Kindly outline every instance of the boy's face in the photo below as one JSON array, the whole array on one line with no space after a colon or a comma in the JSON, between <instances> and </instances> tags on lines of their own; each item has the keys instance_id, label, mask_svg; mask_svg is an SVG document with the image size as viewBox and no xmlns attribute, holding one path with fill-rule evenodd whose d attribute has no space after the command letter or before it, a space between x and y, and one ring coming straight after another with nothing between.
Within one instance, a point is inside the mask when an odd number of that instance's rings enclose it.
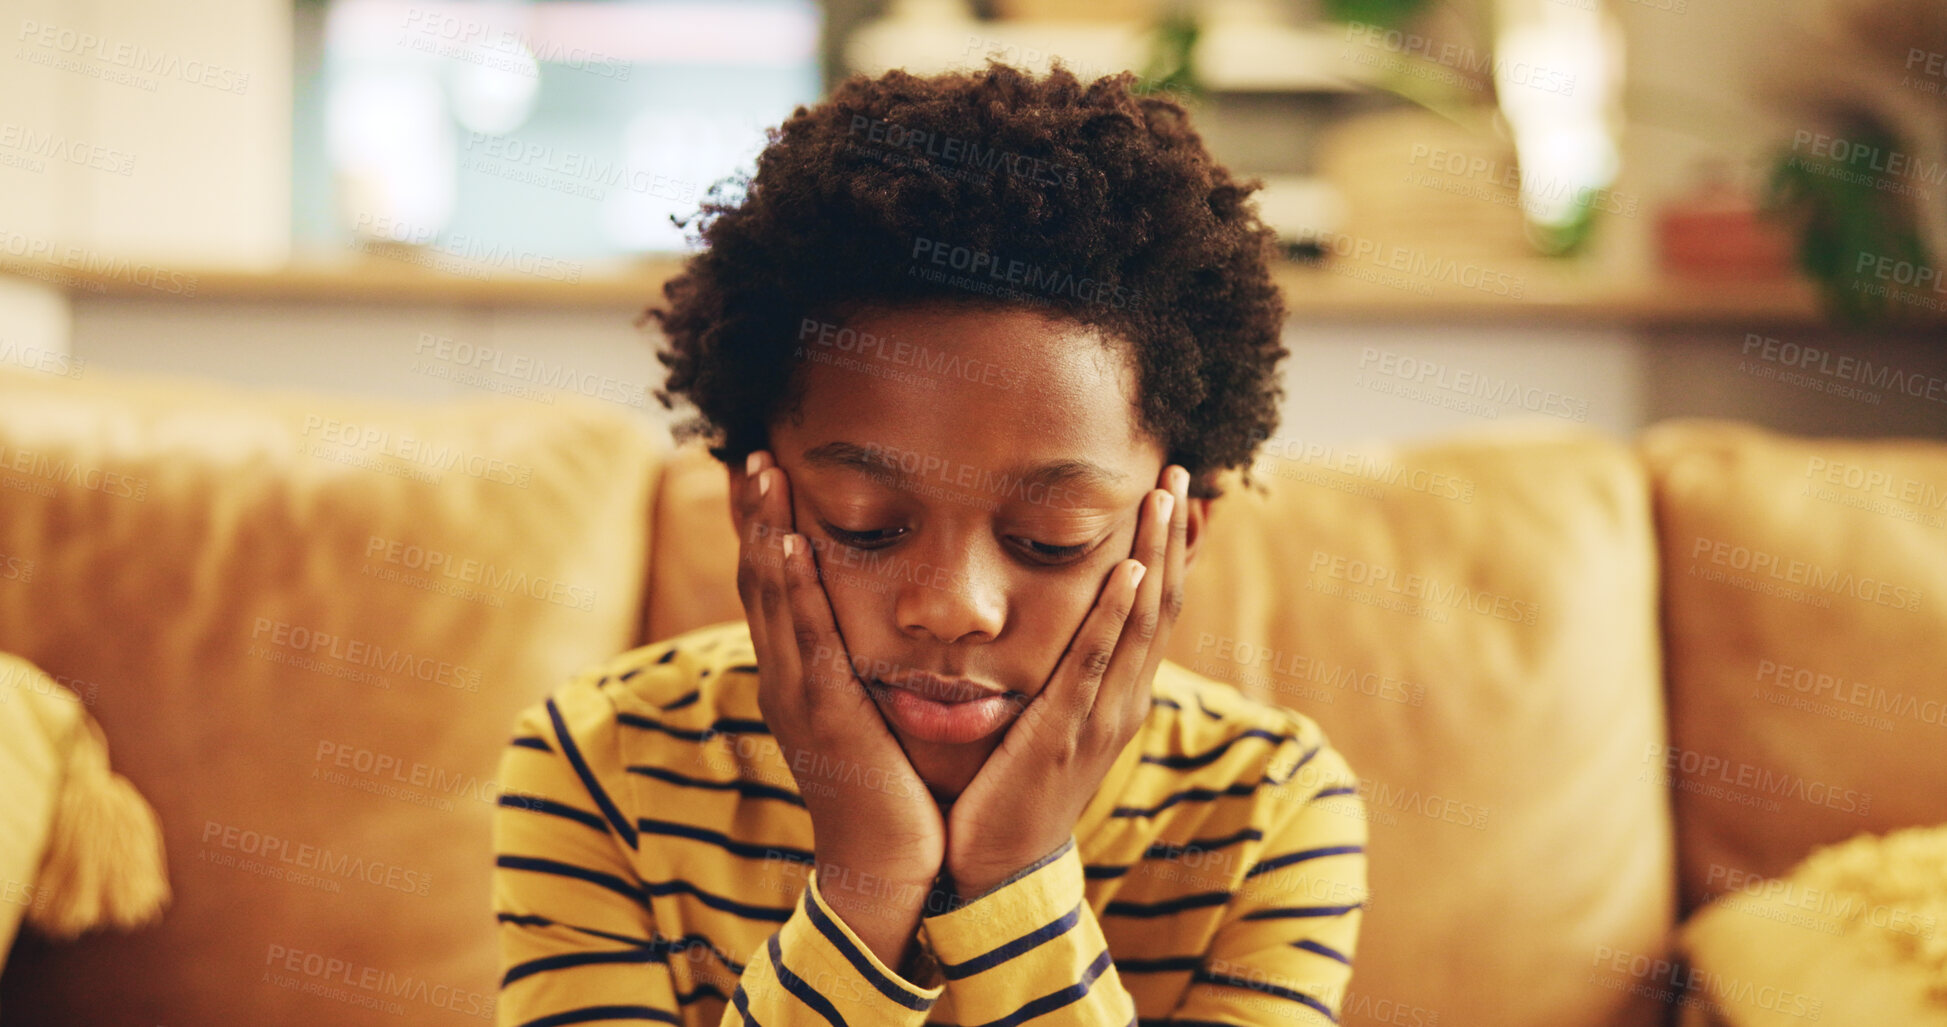
<instances>
[{"instance_id":1,"label":"boy's face","mask_svg":"<svg viewBox=\"0 0 1947 1027\"><path fill-rule=\"evenodd\" d=\"M920 776L942 800L957 797L996 747L1018 708L1040 692L1115 564L1131 555L1140 500L1158 484L1165 448L1138 428L1136 371L1120 345L1108 346L1095 330L1025 312L918 307L861 315L846 323L843 336L805 327L802 404L771 426L771 451L789 481L796 530L812 541L838 627L855 667ZM878 684L916 672L1009 692L1011 702L978 704L1001 714L948 716ZM1209 501L1191 499L1189 511L1191 554Z\"/></svg>"}]
</instances>

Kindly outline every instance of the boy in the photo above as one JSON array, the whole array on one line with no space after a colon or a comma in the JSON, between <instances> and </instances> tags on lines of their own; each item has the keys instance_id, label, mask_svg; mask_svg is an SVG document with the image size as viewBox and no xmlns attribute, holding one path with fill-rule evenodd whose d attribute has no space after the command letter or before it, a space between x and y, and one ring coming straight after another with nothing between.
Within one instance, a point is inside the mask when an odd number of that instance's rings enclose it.
<instances>
[{"instance_id":1,"label":"boy","mask_svg":"<svg viewBox=\"0 0 1947 1027\"><path fill-rule=\"evenodd\" d=\"M1060 68L1041 79L992 63L981 73L851 80L774 131L743 194L704 205L703 249L665 289L666 389L698 409L680 434L705 436L728 469L745 621L702 628L594 666L522 714L501 766L494 897L503 954L499 1023L843 1024L1246 1025L1337 1022L1365 898L1365 827L1354 775L1308 717L1258 703L1161 658L1223 468L1244 467L1276 423L1282 306L1268 276L1269 235L1171 101L1131 95L1129 74L1082 84Z\"/></svg>"}]
</instances>

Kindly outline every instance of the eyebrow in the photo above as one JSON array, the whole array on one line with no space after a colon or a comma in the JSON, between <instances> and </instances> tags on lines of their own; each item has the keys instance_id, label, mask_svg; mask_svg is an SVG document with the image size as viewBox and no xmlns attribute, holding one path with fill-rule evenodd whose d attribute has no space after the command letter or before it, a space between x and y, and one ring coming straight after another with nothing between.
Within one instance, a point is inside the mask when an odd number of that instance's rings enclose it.
<instances>
[{"instance_id":1,"label":"eyebrow","mask_svg":"<svg viewBox=\"0 0 1947 1027\"><path fill-rule=\"evenodd\" d=\"M923 459L918 471L906 469L888 451L844 441L832 441L813 447L805 452L804 459L813 465L854 469L875 476L887 476L904 485L916 484L928 470L944 469L945 465L930 468ZM1112 488L1127 480L1128 475L1087 460L1070 459L1053 461L1015 472L1009 469L993 477L1004 479L1011 476L1023 485L1050 488L1058 486ZM983 474L982 481L990 480Z\"/></svg>"}]
</instances>

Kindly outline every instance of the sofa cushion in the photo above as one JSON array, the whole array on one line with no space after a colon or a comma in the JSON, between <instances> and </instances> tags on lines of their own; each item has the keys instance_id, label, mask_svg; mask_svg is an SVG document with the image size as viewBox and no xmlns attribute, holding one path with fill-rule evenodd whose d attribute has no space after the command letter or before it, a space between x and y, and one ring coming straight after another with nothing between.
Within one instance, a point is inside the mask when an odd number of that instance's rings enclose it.
<instances>
[{"instance_id":1,"label":"sofa cushion","mask_svg":"<svg viewBox=\"0 0 1947 1027\"><path fill-rule=\"evenodd\" d=\"M1641 446L1655 485L1663 557L1671 737L1668 749L1646 755L1643 769L1673 779L1683 899L1689 910L1749 878L1781 875L1817 845L1904 826L1947 822L1947 763L1937 756L1947 721L1947 448L1922 441L1791 438L1739 423L1692 421L1665 422L1645 434Z\"/></svg>"},{"instance_id":2,"label":"sofa cushion","mask_svg":"<svg viewBox=\"0 0 1947 1027\"><path fill-rule=\"evenodd\" d=\"M0 795L0 967L4 962L27 910L34 904L38 872L46 847L69 752L83 715L80 698L24 659L0 651L0 780L7 783Z\"/></svg>"},{"instance_id":3,"label":"sofa cushion","mask_svg":"<svg viewBox=\"0 0 1947 1027\"><path fill-rule=\"evenodd\" d=\"M1246 492L1232 477L1189 578L1186 608L1167 655L1189 669L1316 718L1361 777L1370 818L1371 892L1351 991L1343 1004L1345 1024L1651 1025L1661 1020L1625 977L1591 968L1622 953L1664 956L1675 901L1666 790L1640 772L1643 751L1664 744L1654 558L1646 482L1630 450L1596 435L1541 432L1471 436L1402 448L1324 446L1272 438L1256 466L1267 493ZM736 540L728 525L725 473L699 450L681 451L664 485L648 635L654 638L741 614L733 582Z\"/></svg>"},{"instance_id":4,"label":"sofa cushion","mask_svg":"<svg viewBox=\"0 0 1947 1027\"><path fill-rule=\"evenodd\" d=\"M91 708L113 745L116 766L153 802L162 822L175 901L160 924L132 935L90 936L68 946L22 940L0 985L9 1024L132 1023L475 1024L492 1018L497 955L488 903L495 767L514 716L574 671L637 642L652 490L662 445L641 419L594 404L537 405L503 397L428 406L243 389L187 380L114 378L91 366L84 380L55 382L27 373L0 376L0 569L0 643L94 696Z\"/></svg>"}]
</instances>

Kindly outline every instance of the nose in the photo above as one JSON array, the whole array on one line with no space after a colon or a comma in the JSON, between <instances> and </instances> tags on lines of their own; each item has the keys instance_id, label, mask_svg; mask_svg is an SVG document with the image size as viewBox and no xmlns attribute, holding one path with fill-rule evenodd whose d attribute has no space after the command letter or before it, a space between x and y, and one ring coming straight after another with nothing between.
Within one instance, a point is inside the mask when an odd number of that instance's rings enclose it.
<instances>
[{"instance_id":1,"label":"nose","mask_svg":"<svg viewBox=\"0 0 1947 1027\"><path fill-rule=\"evenodd\" d=\"M900 631L913 640L948 643L993 641L1002 631L1007 614L1004 569L999 560L976 552L977 545L944 540L946 544L933 547L925 562L903 570L896 590L895 615Z\"/></svg>"}]
</instances>

